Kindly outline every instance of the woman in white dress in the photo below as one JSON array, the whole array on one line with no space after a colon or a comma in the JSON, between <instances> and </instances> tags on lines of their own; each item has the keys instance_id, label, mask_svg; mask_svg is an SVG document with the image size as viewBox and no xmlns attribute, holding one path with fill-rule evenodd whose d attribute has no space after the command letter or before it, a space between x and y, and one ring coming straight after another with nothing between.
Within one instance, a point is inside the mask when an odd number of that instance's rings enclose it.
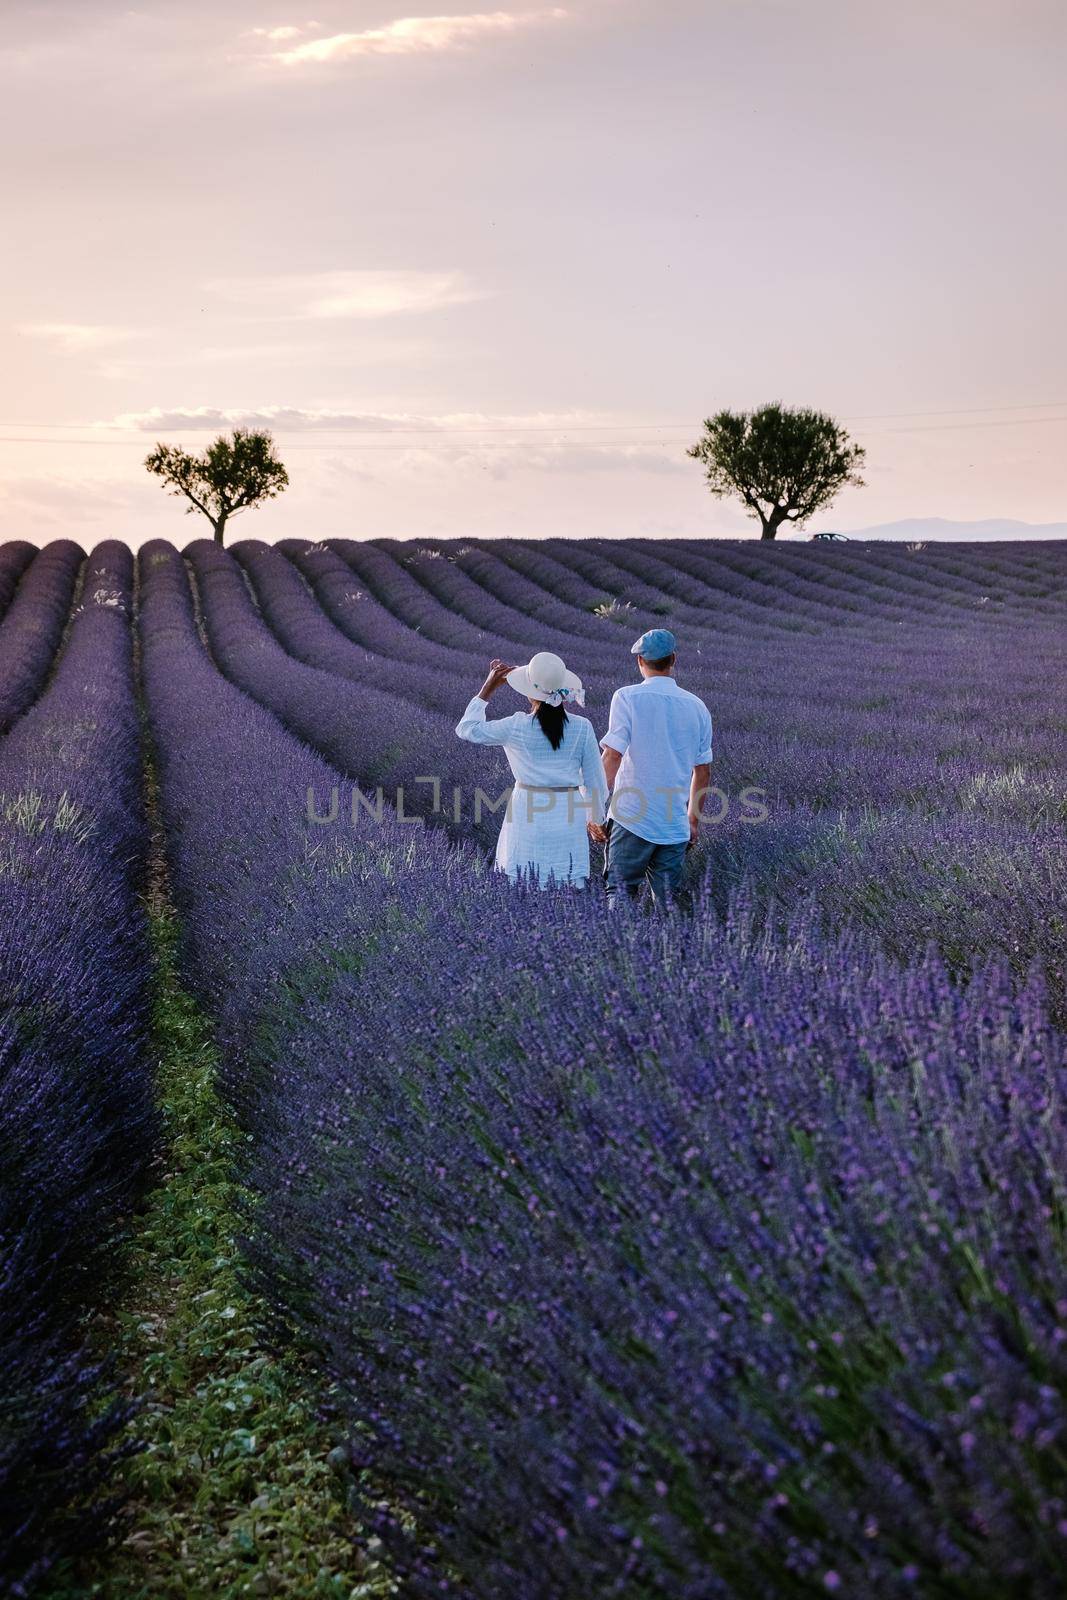
<instances>
[{"instance_id":1,"label":"woman in white dress","mask_svg":"<svg viewBox=\"0 0 1067 1600\"><path fill-rule=\"evenodd\" d=\"M455 732L469 742L502 748L516 780L498 840L495 864L514 881L525 877L545 888L552 884L585 885L589 875L589 839L603 844L607 789L599 746L591 723L570 709L585 702L582 684L557 655L542 651L526 666L512 667L494 658L483 686L468 705ZM528 700L529 709L491 722L486 721L487 702L504 681Z\"/></svg>"}]
</instances>

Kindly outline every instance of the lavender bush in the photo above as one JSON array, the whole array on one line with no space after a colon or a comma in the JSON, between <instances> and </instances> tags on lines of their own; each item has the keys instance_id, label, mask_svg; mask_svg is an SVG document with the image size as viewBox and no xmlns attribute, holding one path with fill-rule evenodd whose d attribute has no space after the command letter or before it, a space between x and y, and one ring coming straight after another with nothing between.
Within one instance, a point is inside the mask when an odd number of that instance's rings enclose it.
<instances>
[{"instance_id":1,"label":"lavender bush","mask_svg":"<svg viewBox=\"0 0 1067 1600\"><path fill-rule=\"evenodd\" d=\"M0 546L0 619L4 615L17 589L18 584L26 569L37 552L34 546L22 541L11 541Z\"/></svg>"},{"instance_id":2,"label":"lavender bush","mask_svg":"<svg viewBox=\"0 0 1067 1600\"><path fill-rule=\"evenodd\" d=\"M352 634L327 617L299 568L274 549L248 541L236 543L231 551L250 579L261 614L287 652L307 664L368 687L376 695L384 691L406 702L394 715L407 719L416 705L448 717L471 696L474 669L470 657L457 654L455 667L450 667L445 650L430 645L424 660L381 657L397 639L396 623L385 614L386 629L375 638L373 612L368 609L364 595L339 602L338 610L367 643L358 648ZM310 565L315 577L323 576L323 563L316 558ZM445 735L450 724L444 719L435 730L437 739ZM353 587L350 574L346 591L351 596ZM426 754L437 754L432 744Z\"/></svg>"},{"instance_id":3,"label":"lavender bush","mask_svg":"<svg viewBox=\"0 0 1067 1600\"><path fill-rule=\"evenodd\" d=\"M459 745L454 736L455 718L432 712L397 691L400 666L363 673L363 680L355 684L289 655L259 615L235 558L206 541L198 541L188 549L211 653L226 675L366 792L372 806L377 807L379 789L384 802L400 805L399 792L408 818L443 821L455 831L470 831L485 846L498 828L483 815L480 826L474 815L473 796L491 771L472 748ZM466 800L457 823L430 780L445 773L449 789L458 786ZM319 612L317 635L331 650L344 649L358 667L358 653ZM497 762L495 792L508 786L502 762ZM272 612L278 622L285 602L284 592ZM459 709L479 685L473 680ZM274 579L295 576L287 566ZM264 574L260 571L260 587L266 592Z\"/></svg>"},{"instance_id":4,"label":"lavender bush","mask_svg":"<svg viewBox=\"0 0 1067 1600\"><path fill-rule=\"evenodd\" d=\"M0 625L0 734L4 734L39 694L53 661L69 612L84 554L77 545L65 540L54 542L37 553L22 578Z\"/></svg>"},{"instance_id":5,"label":"lavender bush","mask_svg":"<svg viewBox=\"0 0 1067 1600\"><path fill-rule=\"evenodd\" d=\"M938 1593L1056 1593L1066 1574L1063 1041L1048 1029L1037 991L1017 997L1001 972L954 992L935 959L895 972L856 943L828 942L802 924L785 940L755 940L741 912L725 930L703 915L695 933L668 922L653 945L641 919L605 924L566 902L530 931L529 907L470 899L445 924L428 916L436 885L408 880L396 916L418 921L420 940L376 939L371 918L357 951L302 974L300 1018L284 1008L269 1021L272 1121L262 1127L253 1176L263 1195L255 1255L273 1297L320 1350L357 1423L351 1459L371 1475L362 1499L411 1592L564 1597L579 1592L666 1596Z\"/></svg>"},{"instance_id":6,"label":"lavender bush","mask_svg":"<svg viewBox=\"0 0 1067 1600\"><path fill-rule=\"evenodd\" d=\"M0 978L5 1004L0 1036L0 1591L21 1594L46 1573L57 1557L101 1536L114 1438L129 1408L81 1345L83 1314L100 1300L117 1231L141 1188L154 1151L155 1121L146 1051L148 954L138 891L145 857L139 722L134 692L130 625L132 560L125 546L105 542L88 557L80 606L50 687L0 744ZM45 597L48 629L82 557L62 545L38 556L23 587L48 555Z\"/></svg>"}]
</instances>

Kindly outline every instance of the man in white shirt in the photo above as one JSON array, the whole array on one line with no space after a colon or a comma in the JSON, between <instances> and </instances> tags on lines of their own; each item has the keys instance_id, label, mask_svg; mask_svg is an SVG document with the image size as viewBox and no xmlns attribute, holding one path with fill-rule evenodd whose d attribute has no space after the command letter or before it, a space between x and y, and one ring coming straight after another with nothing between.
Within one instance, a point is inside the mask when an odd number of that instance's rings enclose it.
<instances>
[{"instance_id":1,"label":"man in white shirt","mask_svg":"<svg viewBox=\"0 0 1067 1600\"><path fill-rule=\"evenodd\" d=\"M614 790L610 810L612 820L606 867L608 895L615 896L622 890L634 897L645 881L658 903L678 892L688 845L696 839L704 795L709 785L712 756L712 719L701 699L678 686L674 676L676 640L669 630L657 627L644 633L632 647L642 681L619 689L612 698L608 730L601 741L607 785Z\"/></svg>"}]
</instances>

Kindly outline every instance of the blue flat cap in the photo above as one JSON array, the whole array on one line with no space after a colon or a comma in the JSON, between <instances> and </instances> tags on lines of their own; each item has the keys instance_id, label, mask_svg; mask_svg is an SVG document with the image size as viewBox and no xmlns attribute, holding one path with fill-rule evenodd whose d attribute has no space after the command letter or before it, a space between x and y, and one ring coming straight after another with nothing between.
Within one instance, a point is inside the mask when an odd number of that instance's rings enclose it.
<instances>
[{"instance_id":1,"label":"blue flat cap","mask_svg":"<svg viewBox=\"0 0 1067 1600\"><path fill-rule=\"evenodd\" d=\"M660 660L673 654L676 648L675 636L669 629L655 628L645 632L633 645L631 653L652 661Z\"/></svg>"}]
</instances>

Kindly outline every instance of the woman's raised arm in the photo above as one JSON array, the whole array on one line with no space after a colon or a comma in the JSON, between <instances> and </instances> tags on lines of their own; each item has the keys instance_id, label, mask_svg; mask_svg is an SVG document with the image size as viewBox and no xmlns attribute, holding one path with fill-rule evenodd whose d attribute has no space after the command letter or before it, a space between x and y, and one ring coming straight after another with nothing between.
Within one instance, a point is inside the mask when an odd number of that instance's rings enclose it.
<instances>
[{"instance_id":1,"label":"woman's raised arm","mask_svg":"<svg viewBox=\"0 0 1067 1600\"><path fill-rule=\"evenodd\" d=\"M512 726L513 718L509 716L492 722L486 722L486 701L479 696L475 696L469 703L455 731L459 738L475 743L489 745L502 745L506 742Z\"/></svg>"},{"instance_id":2,"label":"woman's raised arm","mask_svg":"<svg viewBox=\"0 0 1067 1600\"><path fill-rule=\"evenodd\" d=\"M457 736L470 742L488 745L504 745L513 720L509 717L493 723L486 722L486 707L491 694L506 681L507 675L513 668L495 657L482 687L469 703L456 729Z\"/></svg>"}]
</instances>

